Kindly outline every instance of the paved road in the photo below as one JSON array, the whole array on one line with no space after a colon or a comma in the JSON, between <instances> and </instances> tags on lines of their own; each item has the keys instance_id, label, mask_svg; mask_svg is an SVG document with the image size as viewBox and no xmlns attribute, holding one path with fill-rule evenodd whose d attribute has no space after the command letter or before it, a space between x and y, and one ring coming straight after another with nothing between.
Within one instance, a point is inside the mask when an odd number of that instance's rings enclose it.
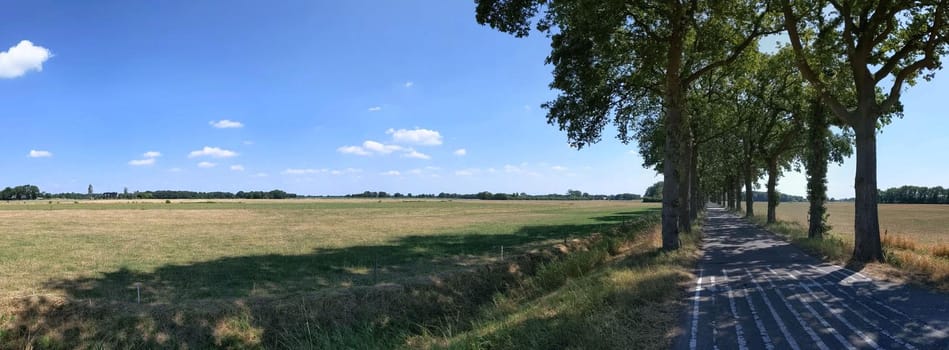
<instances>
[{"instance_id":1,"label":"paved road","mask_svg":"<svg viewBox=\"0 0 949 350\"><path fill-rule=\"evenodd\" d=\"M949 297L915 288L876 281L854 271L818 261L770 233L720 209L710 209L703 246L704 254L697 272L698 278L689 293L688 310L680 323L683 332L674 340L673 349L949 349Z\"/></svg>"}]
</instances>

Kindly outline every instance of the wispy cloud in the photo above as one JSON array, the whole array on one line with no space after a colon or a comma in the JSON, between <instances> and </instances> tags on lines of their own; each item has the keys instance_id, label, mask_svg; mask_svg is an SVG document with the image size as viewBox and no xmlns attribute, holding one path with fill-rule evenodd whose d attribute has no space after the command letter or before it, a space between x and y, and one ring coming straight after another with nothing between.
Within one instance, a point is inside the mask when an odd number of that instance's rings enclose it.
<instances>
[{"instance_id":1,"label":"wispy cloud","mask_svg":"<svg viewBox=\"0 0 949 350\"><path fill-rule=\"evenodd\" d=\"M53 154L51 152L44 150L30 150L28 156L32 158L45 158L52 157Z\"/></svg>"},{"instance_id":2,"label":"wispy cloud","mask_svg":"<svg viewBox=\"0 0 949 350\"><path fill-rule=\"evenodd\" d=\"M427 160L432 158L429 155L419 152L413 149L406 152L408 153L403 154L403 157L408 158L422 159Z\"/></svg>"},{"instance_id":3,"label":"wispy cloud","mask_svg":"<svg viewBox=\"0 0 949 350\"><path fill-rule=\"evenodd\" d=\"M209 124L215 128L241 128L245 126L241 122L228 120L229 119L223 119L218 121L210 121Z\"/></svg>"},{"instance_id":4,"label":"wispy cloud","mask_svg":"<svg viewBox=\"0 0 949 350\"><path fill-rule=\"evenodd\" d=\"M368 140L363 143L362 148L369 151L380 154L387 154L391 153L395 151L399 151L403 149L401 146L395 145L388 145L377 142L372 140Z\"/></svg>"},{"instance_id":5,"label":"wispy cloud","mask_svg":"<svg viewBox=\"0 0 949 350\"><path fill-rule=\"evenodd\" d=\"M137 159L129 161L128 164L132 166L150 166L155 164L156 158L161 156L161 153L157 151L147 151L142 155L145 159Z\"/></svg>"},{"instance_id":6,"label":"wispy cloud","mask_svg":"<svg viewBox=\"0 0 949 350\"><path fill-rule=\"evenodd\" d=\"M260 178L269 176L269 174L263 172L259 172L251 176L253 177Z\"/></svg>"},{"instance_id":7,"label":"wispy cloud","mask_svg":"<svg viewBox=\"0 0 949 350\"><path fill-rule=\"evenodd\" d=\"M43 47L37 46L27 40L22 40L16 45L10 48L6 51L0 52L0 78L12 79L22 76L29 71L42 71L44 62L48 60L52 56L51 51Z\"/></svg>"},{"instance_id":8,"label":"wispy cloud","mask_svg":"<svg viewBox=\"0 0 949 350\"><path fill-rule=\"evenodd\" d=\"M235 171L244 171L245 169L243 165L239 165L239 164L237 165L231 165L229 168L230 170Z\"/></svg>"},{"instance_id":9,"label":"wispy cloud","mask_svg":"<svg viewBox=\"0 0 949 350\"><path fill-rule=\"evenodd\" d=\"M368 108L368 111L371 112L377 112L382 110L382 107L380 106L375 106Z\"/></svg>"},{"instance_id":10,"label":"wispy cloud","mask_svg":"<svg viewBox=\"0 0 949 350\"><path fill-rule=\"evenodd\" d=\"M414 82L412 81L408 81L403 84L403 86L406 88L410 88L414 86Z\"/></svg>"},{"instance_id":11,"label":"wispy cloud","mask_svg":"<svg viewBox=\"0 0 949 350\"><path fill-rule=\"evenodd\" d=\"M402 174L398 171L394 170L390 170L382 173L380 173L380 175L387 176L399 176Z\"/></svg>"},{"instance_id":12,"label":"wispy cloud","mask_svg":"<svg viewBox=\"0 0 949 350\"><path fill-rule=\"evenodd\" d=\"M442 145L442 136L438 131L427 129L417 128L412 130L402 129L396 130L391 128L386 131L387 134L391 134L395 143L400 143L430 146Z\"/></svg>"},{"instance_id":13,"label":"wispy cloud","mask_svg":"<svg viewBox=\"0 0 949 350\"><path fill-rule=\"evenodd\" d=\"M462 148L454 151L453 154L457 156L465 156L467 153L466 149Z\"/></svg>"},{"instance_id":14,"label":"wispy cloud","mask_svg":"<svg viewBox=\"0 0 949 350\"><path fill-rule=\"evenodd\" d=\"M212 168L216 166L217 164L215 163L204 161L201 162L196 165L201 168Z\"/></svg>"},{"instance_id":15,"label":"wispy cloud","mask_svg":"<svg viewBox=\"0 0 949 350\"><path fill-rule=\"evenodd\" d=\"M458 176L472 176L480 172L480 169L474 168L467 168L469 169L464 169L455 171L455 175Z\"/></svg>"},{"instance_id":16,"label":"wispy cloud","mask_svg":"<svg viewBox=\"0 0 949 350\"><path fill-rule=\"evenodd\" d=\"M557 165L550 168L553 170L558 171L564 171L568 170L568 168L561 166Z\"/></svg>"},{"instance_id":17,"label":"wispy cloud","mask_svg":"<svg viewBox=\"0 0 949 350\"><path fill-rule=\"evenodd\" d=\"M236 152L216 147L211 147L205 146L203 149L190 152L188 157L191 158L206 156L209 156L215 158L227 158L234 157L238 155Z\"/></svg>"},{"instance_id":18,"label":"wispy cloud","mask_svg":"<svg viewBox=\"0 0 949 350\"><path fill-rule=\"evenodd\" d=\"M155 164L155 158L145 158L147 159L133 160L129 161L128 164L132 166L149 166Z\"/></svg>"},{"instance_id":19,"label":"wispy cloud","mask_svg":"<svg viewBox=\"0 0 949 350\"><path fill-rule=\"evenodd\" d=\"M343 146L336 149L340 153L347 154L351 154L363 156L368 156L372 154L370 153L359 146Z\"/></svg>"},{"instance_id":20,"label":"wispy cloud","mask_svg":"<svg viewBox=\"0 0 949 350\"><path fill-rule=\"evenodd\" d=\"M315 169L303 168L305 169L297 168L288 168L282 172L282 174L289 175L296 175L317 174L324 173L328 172L328 169Z\"/></svg>"}]
</instances>

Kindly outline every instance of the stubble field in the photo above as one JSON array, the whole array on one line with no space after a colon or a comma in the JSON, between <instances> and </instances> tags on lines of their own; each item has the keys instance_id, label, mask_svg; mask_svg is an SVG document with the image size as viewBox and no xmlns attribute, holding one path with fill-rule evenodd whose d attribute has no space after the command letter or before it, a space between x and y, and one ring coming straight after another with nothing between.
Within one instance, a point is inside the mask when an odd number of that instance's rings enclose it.
<instances>
[{"instance_id":1,"label":"stubble field","mask_svg":"<svg viewBox=\"0 0 949 350\"><path fill-rule=\"evenodd\" d=\"M945 205L915 204L879 204L880 234L894 235L911 240L922 246L930 246L942 244L949 244L949 206ZM829 223L832 227L832 231L845 239L852 240L854 219L854 207L852 202L834 202L828 204ZM790 221L799 223L807 227L808 203L781 203L777 209L778 220ZM756 202L754 208L756 215L763 216L767 215L767 202Z\"/></svg>"},{"instance_id":2,"label":"stubble field","mask_svg":"<svg viewBox=\"0 0 949 350\"><path fill-rule=\"evenodd\" d=\"M289 292L382 283L452 270L499 259L502 248L508 255L582 235L619 222L655 205L607 201L542 202L310 200L287 201L155 202L100 201L75 203L71 201L0 204L0 297L9 298L47 294L120 301L136 301L139 285L143 303L212 298L229 298L276 295Z\"/></svg>"}]
</instances>

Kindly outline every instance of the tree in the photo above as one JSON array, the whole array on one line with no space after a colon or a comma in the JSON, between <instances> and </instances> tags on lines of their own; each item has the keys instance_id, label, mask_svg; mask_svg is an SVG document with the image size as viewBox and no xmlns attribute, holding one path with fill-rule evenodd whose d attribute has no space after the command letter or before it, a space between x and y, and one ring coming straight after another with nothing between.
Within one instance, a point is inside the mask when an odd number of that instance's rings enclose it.
<instances>
[{"instance_id":1,"label":"tree","mask_svg":"<svg viewBox=\"0 0 949 350\"><path fill-rule=\"evenodd\" d=\"M691 155L693 144L686 99L690 86L699 78L731 63L760 36L774 32L768 28L769 10L757 1L704 2L698 1L630 2L618 0L601 1L535 0L477 0L476 18L478 22L519 37L527 36L531 29L531 21L543 9L537 28L551 38L552 50L546 62L554 65L552 88L561 91L556 99L543 105L548 111L548 121L566 132L572 146L579 148L599 141L604 127L611 122L618 128L618 138L624 142L630 141L633 128L640 117L661 115L664 135L662 171L664 182L662 225L663 249L670 250L679 248L679 230L690 231Z\"/></svg>"},{"instance_id":2,"label":"tree","mask_svg":"<svg viewBox=\"0 0 949 350\"><path fill-rule=\"evenodd\" d=\"M129 191L127 187L124 187L123 190L123 197L127 199L130 198L129 195Z\"/></svg>"},{"instance_id":3,"label":"tree","mask_svg":"<svg viewBox=\"0 0 949 350\"><path fill-rule=\"evenodd\" d=\"M89 184L87 191L89 198L92 198L94 193L93 189L93 185L91 184Z\"/></svg>"},{"instance_id":4,"label":"tree","mask_svg":"<svg viewBox=\"0 0 949 350\"><path fill-rule=\"evenodd\" d=\"M659 181L646 188L646 191L643 197L662 200L662 181Z\"/></svg>"},{"instance_id":5,"label":"tree","mask_svg":"<svg viewBox=\"0 0 949 350\"><path fill-rule=\"evenodd\" d=\"M884 260L879 231L876 148L876 130L889 121L885 115L900 109L899 100L905 84L913 86L919 78L930 80L941 66L941 58L949 46L949 2L942 0L919 1L899 0L861 1L856 0L800 1L783 0L784 23L796 58L796 64L802 75L815 89L825 104L837 118L853 129L856 139L855 213L853 260L861 262ZM834 79L844 79L854 87L854 94L841 94L832 88ZM888 89L881 85L890 84Z\"/></svg>"}]
</instances>

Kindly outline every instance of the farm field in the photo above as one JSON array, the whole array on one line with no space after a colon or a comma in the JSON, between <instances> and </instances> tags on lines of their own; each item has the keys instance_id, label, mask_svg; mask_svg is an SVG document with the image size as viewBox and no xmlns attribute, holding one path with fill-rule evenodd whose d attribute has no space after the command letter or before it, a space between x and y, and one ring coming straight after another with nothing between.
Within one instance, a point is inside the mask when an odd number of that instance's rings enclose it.
<instances>
[{"instance_id":1,"label":"farm field","mask_svg":"<svg viewBox=\"0 0 949 350\"><path fill-rule=\"evenodd\" d=\"M928 246L940 244L949 244L949 206L945 205L915 204L879 204L879 210L880 228L881 234L887 231L889 235L895 235L909 239L922 246ZM829 216L829 223L832 227L832 231L844 239L852 241L853 237L853 220L854 210L852 202L834 202L827 205ZM781 203L777 208L778 220L797 222L807 228L807 217L808 203ZM767 212L767 202L754 202L755 215L765 216Z\"/></svg>"},{"instance_id":2,"label":"farm field","mask_svg":"<svg viewBox=\"0 0 949 350\"><path fill-rule=\"evenodd\" d=\"M166 303L186 300L273 296L293 292L384 283L469 267L500 258L501 246L508 255L587 234L658 206L636 202L590 201L561 202L503 201L290 200L286 201L174 201L130 202L124 201L3 203L0 207L0 297L7 298L49 294L76 299L134 302L138 297L134 284L140 285L142 303Z\"/></svg>"}]
</instances>

